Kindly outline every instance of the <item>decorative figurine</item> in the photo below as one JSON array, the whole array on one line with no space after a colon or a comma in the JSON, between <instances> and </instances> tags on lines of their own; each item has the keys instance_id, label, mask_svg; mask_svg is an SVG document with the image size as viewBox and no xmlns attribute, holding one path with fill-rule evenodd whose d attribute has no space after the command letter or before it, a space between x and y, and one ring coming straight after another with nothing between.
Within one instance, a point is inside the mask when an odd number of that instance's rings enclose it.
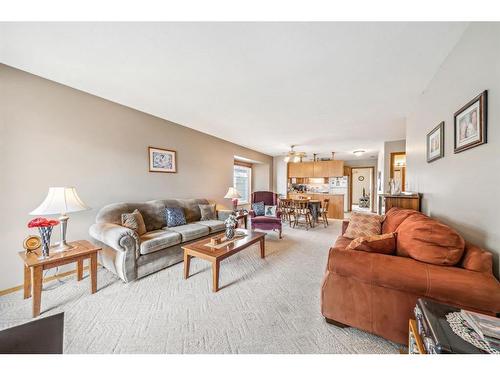
<instances>
[{"instance_id":1,"label":"decorative figurine","mask_svg":"<svg viewBox=\"0 0 500 375\"><path fill-rule=\"evenodd\" d=\"M224 222L226 227L225 234L225 235L228 240L232 239L235 235L235 230L237 223L236 217L234 214L230 214L228 218Z\"/></svg>"}]
</instances>

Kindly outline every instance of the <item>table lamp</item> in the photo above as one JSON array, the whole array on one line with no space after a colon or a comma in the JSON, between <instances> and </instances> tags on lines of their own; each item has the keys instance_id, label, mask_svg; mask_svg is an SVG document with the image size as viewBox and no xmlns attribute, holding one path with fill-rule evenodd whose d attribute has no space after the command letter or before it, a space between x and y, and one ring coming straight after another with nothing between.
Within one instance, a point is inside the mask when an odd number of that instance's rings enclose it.
<instances>
[{"instance_id":1,"label":"table lamp","mask_svg":"<svg viewBox=\"0 0 500 375\"><path fill-rule=\"evenodd\" d=\"M234 187L229 187L229 188L224 198L231 199L232 199L233 209L235 211L237 210L238 198L241 198L241 196L238 192Z\"/></svg>"},{"instance_id":2,"label":"table lamp","mask_svg":"<svg viewBox=\"0 0 500 375\"><path fill-rule=\"evenodd\" d=\"M82 201L79 197L74 187L50 187L46 198L37 208L30 213L30 215L47 215L60 214L59 218L61 231L61 240L59 244L53 245L56 252L66 251L72 248L72 246L66 243L66 238L67 222L69 218L66 214L69 213L81 211L89 209Z\"/></svg>"}]
</instances>

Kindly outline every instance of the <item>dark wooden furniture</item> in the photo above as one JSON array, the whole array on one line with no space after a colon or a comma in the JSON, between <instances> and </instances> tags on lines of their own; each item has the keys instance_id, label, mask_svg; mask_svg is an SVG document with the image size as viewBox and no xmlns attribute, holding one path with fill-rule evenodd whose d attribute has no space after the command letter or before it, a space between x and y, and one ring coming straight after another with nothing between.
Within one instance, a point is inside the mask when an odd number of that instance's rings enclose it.
<instances>
[{"instance_id":1,"label":"dark wooden furniture","mask_svg":"<svg viewBox=\"0 0 500 375\"><path fill-rule=\"evenodd\" d=\"M418 299L415 311L415 320L411 319L409 323L409 351L413 349L413 353L426 354L483 354L487 353L467 342L453 332L446 319L447 313L461 311L459 308L422 298Z\"/></svg>"},{"instance_id":2,"label":"dark wooden furniture","mask_svg":"<svg viewBox=\"0 0 500 375\"><path fill-rule=\"evenodd\" d=\"M241 220L243 223L244 229L247 229L248 217L248 212L242 212L236 214L236 219L238 223L238 228L240 224L239 224Z\"/></svg>"},{"instance_id":3,"label":"dark wooden furniture","mask_svg":"<svg viewBox=\"0 0 500 375\"><path fill-rule=\"evenodd\" d=\"M64 252L51 253L48 259L39 259L40 255L40 250L27 254L23 251L18 253L24 264L24 298L27 299L33 296L33 308L32 306L33 317L40 315L43 271L49 269L76 262L77 264L77 280L80 281L83 277L83 263L85 259L90 259L91 294L97 292L97 252L102 249L85 240L70 242L72 249Z\"/></svg>"},{"instance_id":4,"label":"dark wooden furniture","mask_svg":"<svg viewBox=\"0 0 500 375\"><path fill-rule=\"evenodd\" d=\"M395 207L407 209L412 209L417 211L421 211L421 202L422 194L418 193L413 194L402 194L398 195L384 194L379 194L379 213L383 214L383 213L387 212L390 208ZM385 209L384 211L382 208L382 202Z\"/></svg>"},{"instance_id":5,"label":"dark wooden furniture","mask_svg":"<svg viewBox=\"0 0 500 375\"><path fill-rule=\"evenodd\" d=\"M304 224L307 230L313 227L313 217L309 205L312 200L304 199L298 199L293 201L293 209L295 214L294 217L294 228L300 224ZM300 218L304 217L304 221L300 222Z\"/></svg>"},{"instance_id":6,"label":"dark wooden furniture","mask_svg":"<svg viewBox=\"0 0 500 375\"><path fill-rule=\"evenodd\" d=\"M189 276L190 260L194 257L200 258L208 261L212 263L213 292L217 292L219 289L219 278L220 262L226 258L231 256L241 251L258 242L260 243L260 254L261 258L265 258L265 233L239 229L238 231L244 232L247 235L230 243L221 248L213 248L205 245L211 243L211 238L207 238L187 245L183 247L184 253L184 277L186 280Z\"/></svg>"},{"instance_id":7,"label":"dark wooden furniture","mask_svg":"<svg viewBox=\"0 0 500 375\"><path fill-rule=\"evenodd\" d=\"M0 354L63 354L64 324L64 313L60 313L48 317L39 319L17 326L0 331Z\"/></svg>"}]
</instances>

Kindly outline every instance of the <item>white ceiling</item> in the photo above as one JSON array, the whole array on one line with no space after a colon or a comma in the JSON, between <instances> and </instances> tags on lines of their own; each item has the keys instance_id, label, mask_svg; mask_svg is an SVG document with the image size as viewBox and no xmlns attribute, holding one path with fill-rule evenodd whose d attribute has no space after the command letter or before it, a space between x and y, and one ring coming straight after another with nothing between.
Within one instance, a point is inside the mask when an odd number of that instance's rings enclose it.
<instances>
[{"instance_id":1,"label":"white ceiling","mask_svg":"<svg viewBox=\"0 0 500 375\"><path fill-rule=\"evenodd\" d=\"M302 23L0 23L0 62L189 127L271 155L283 155L293 143L298 151L316 152L326 156L335 150L339 159L353 159L352 150L363 149L368 151L363 158L375 154L383 141L405 139L405 117L412 109L418 97L467 27L466 23Z\"/></svg>"}]
</instances>

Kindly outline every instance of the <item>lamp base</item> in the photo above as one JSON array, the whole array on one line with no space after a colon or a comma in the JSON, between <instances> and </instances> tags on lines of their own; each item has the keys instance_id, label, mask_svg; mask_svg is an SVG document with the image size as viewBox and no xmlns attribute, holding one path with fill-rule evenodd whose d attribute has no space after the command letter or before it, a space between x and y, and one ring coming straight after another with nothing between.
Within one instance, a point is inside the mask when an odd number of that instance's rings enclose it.
<instances>
[{"instance_id":1,"label":"lamp base","mask_svg":"<svg viewBox=\"0 0 500 375\"><path fill-rule=\"evenodd\" d=\"M73 246L68 244L66 241L63 241L59 243L52 246L51 245L51 250L56 253L64 252L69 250L73 248Z\"/></svg>"}]
</instances>

